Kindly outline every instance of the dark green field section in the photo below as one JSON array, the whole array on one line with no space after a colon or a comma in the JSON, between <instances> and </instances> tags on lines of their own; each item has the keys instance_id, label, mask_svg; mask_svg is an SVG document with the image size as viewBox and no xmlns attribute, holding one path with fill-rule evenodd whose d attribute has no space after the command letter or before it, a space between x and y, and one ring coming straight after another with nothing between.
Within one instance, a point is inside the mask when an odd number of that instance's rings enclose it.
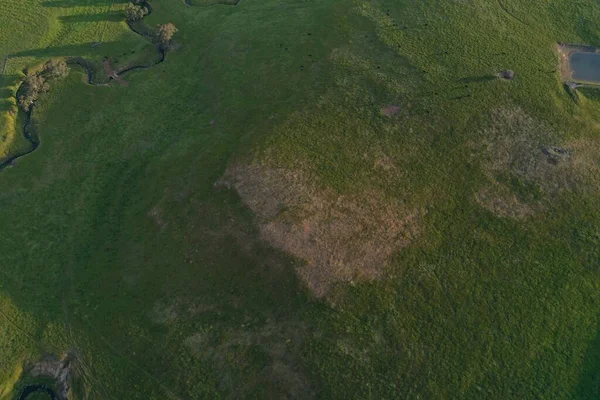
<instances>
[{"instance_id":1,"label":"dark green field section","mask_svg":"<svg viewBox=\"0 0 600 400\"><path fill-rule=\"evenodd\" d=\"M598 399L600 395L600 97L594 88L572 89L562 81L557 43L600 45L600 3L590 0L418 0L270 0L214 1L150 0L152 12L132 30L125 20L125 0L0 0L0 67L8 60L0 80L0 163L29 146L22 129L30 120L40 146L0 172L0 400L15 400L28 387L46 387L58 396L68 380L71 399ZM18 107L15 95L24 78L50 59L83 60L99 77L90 84L87 70L76 65L36 101L32 119ZM178 30L163 62L158 63L153 35L156 25L173 23ZM115 72L137 65L147 65L112 78L104 60ZM499 77L508 69L515 72L513 80Z\"/></svg>"}]
</instances>

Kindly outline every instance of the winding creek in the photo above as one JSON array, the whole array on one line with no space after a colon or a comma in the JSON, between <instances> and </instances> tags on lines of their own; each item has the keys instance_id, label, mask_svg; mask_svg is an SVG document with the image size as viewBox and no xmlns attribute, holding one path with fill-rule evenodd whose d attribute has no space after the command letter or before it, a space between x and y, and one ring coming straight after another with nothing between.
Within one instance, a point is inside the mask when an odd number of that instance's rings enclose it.
<instances>
[{"instance_id":1,"label":"winding creek","mask_svg":"<svg viewBox=\"0 0 600 400\"><path fill-rule=\"evenodd\" d=\"M23 136L31 146L27 149L17 153L0 163L0 172L7 167L14 165L16 160L29 154L36 150L40 144L39 137L33 127L33 118L35 107L35 103L30 106L29 111L25 113L25 122L23 126ZM159 58L156 62L149 64L132 65L116 73L120 76L132 71L150 68L155 66L165 61L167 52L155 44L155 48L159 54ZM87 83L96 86L105 84L100 84L94 83L94 70L88 64L85 59L79 58L73 58L66 60L68 65L76 65L83 68L87 75ZM135 33L150 41L153 39L152 35L139 29L133 24L127 21L128 27ZM142 4L148 11L149 16L152 12L152 6L147 2ZM17 90L16 96L17 100L24 84L23 81ZM109 82L114 79L111 75L108 79Z\"/></svg>"}]
</instances>

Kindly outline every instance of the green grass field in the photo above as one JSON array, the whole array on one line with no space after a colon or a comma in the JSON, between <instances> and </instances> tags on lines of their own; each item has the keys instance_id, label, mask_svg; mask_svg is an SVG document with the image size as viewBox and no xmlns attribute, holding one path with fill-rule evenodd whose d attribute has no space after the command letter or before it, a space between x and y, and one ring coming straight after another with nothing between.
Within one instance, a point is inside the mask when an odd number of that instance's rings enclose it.
<instances>
[{"instance_id":1,"label":"green grass field","mask_svg":"<svg viewBox=\"0 0 600 400\"><path fill-rule=\"evenodd\" d=\"M44 356L70 354L73 376L72 399L209 399L216 398L331 399L594 399L600 397L600 101L595 89L570 92L559 78L557 42L600 45L600 4L591 0L422 0L244 0L235 7L210 1L151 0L153 13L144 19L148 27L172 21L179 30L164 64L122 75L127 85L90 86L78 67L37 101L33 120L41 141L39 148L0 173L0 399L14 399L28 379L28 370ZM7 72L0 77L0 162L27 144L21 136L25 115L16 108L14 94L27 68L33 69L51 58L82 57L98 64L105 57L137 60L152 57L153 45L129 29L123 18L124 0L3 0L0 4L0 60L8 56ZM509 82L495 76L504 69L514 69L517 78Z\"/></svg>"}]
</instances>

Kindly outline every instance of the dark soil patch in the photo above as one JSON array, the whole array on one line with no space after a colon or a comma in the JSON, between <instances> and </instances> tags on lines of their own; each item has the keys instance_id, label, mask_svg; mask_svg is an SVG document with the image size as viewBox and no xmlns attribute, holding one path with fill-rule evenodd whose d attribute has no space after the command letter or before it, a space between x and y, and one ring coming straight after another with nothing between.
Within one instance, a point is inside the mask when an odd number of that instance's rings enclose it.
<instances>
[{"instance_id":1,"label":"dark soil patch","mask_svg":"<svg viewBox=\"0 0 600 400\"><path fill-rule=\"evenodd\" d=\"M393 116L397 114L401 111L401 107L400 106L391 104L386 106L381 109L381 113L385 116L389 117Z\"/></svg>"}]
</instances>

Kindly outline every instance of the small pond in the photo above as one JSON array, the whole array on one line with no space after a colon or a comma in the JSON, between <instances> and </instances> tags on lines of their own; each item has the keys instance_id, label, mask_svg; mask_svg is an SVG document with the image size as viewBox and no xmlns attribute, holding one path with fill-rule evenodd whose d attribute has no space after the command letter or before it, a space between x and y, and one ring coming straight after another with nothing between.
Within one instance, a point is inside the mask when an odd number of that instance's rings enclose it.
<instances>
[{"instance_id":1,"label":"small pond","mask_svg":"<svg viewBox=\"0 0 600 400\"><path fill-rule=\"evenodd\" d=\"M600 84L600 54L592 52L574 52L570 54L569 59L570 68L572 72L572 80L576 82Z\"/></svg>"},{"instance_id":2,"label":"small pond","mask_svg":"<svg viewBox=\"0 0 600 400\"><path fill-rule=\"evenodd\" d=\"M41 399L56 400L56 396L52 390L46 386L42 385L29 385L24 387L19 397L19 400L26 400Z\"/></svg>"}]
</instances>

